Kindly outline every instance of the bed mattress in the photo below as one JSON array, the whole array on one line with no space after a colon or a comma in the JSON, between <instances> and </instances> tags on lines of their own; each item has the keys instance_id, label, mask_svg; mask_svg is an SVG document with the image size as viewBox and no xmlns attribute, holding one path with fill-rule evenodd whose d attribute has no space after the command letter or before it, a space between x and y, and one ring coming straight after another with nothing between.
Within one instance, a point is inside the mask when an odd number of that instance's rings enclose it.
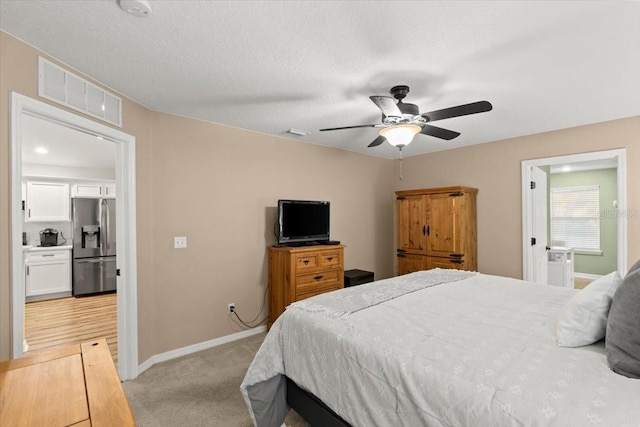
<instances>
[{"instance_id":1,"label":"bed mattress","mask_svg":"<svg viewBox=\"0 0 640 427\"><path fill-rule=\"evenodd\" d=\"M577 291L484 274L435 269L375 282L322 295L292 304L274 324L246 374L241 389L256 426L280 426L287 411L284 379L285 375L316 396L353 426L608 426L640 426L640 381L615 374L607 366L603 343L577 348L557 347L554 330L560 309Z\"/></svg>"}]
</instances>

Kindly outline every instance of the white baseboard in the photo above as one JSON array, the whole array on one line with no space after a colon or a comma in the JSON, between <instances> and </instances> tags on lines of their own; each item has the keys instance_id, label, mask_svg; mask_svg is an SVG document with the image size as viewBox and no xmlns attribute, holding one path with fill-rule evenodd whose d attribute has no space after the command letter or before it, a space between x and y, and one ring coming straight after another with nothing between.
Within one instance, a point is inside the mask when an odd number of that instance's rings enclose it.
<instances>
[{"instance_id":1,"label":"white baseboard","mask_svg":"<svg viewBox=\"0 0 640 427\"><path fill-rule=\"evenodd\" d=\"M267 330L266 326L260 326L255 328L240 332L192 345L168 351L160 354L154 355L138 366L138 376L157 363L163 362L200 351L245 338L265 332Z\"/></svg>"}]
</instances>

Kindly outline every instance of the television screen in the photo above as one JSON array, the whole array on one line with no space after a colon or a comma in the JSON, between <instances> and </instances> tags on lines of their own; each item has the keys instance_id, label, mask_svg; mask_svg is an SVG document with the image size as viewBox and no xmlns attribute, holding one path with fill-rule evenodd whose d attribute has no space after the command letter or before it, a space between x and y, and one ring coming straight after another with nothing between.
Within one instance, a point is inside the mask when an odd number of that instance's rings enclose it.
<instances>
[{"instance_id":1,"label":"television screen","mask_svg":"<svg viewBox=\"0 0 640 427\"><path fill-rule=\"evenodd\" d=\"M330 203L326 201L278 200L278 224L279 228L278 243L283 244L325 241L329 240Z\"/></svg>"}]
</instances>

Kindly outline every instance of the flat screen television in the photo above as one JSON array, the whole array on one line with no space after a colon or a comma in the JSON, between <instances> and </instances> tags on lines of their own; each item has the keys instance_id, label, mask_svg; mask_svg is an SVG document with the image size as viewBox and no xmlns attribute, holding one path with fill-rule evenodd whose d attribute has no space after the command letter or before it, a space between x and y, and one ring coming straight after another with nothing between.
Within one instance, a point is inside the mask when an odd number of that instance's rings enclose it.
<instances>
[{"instance_id":1,"label":"flat screen television","mask_svg":"<svg viewBox=\"0 0 640 427\"><path fill-rule=\"evenodd\" d=\"M330 220L330 202L326 201L282 200L278 200L278 244L310 244L329 240Z\"/></svg>"}]
</instances>

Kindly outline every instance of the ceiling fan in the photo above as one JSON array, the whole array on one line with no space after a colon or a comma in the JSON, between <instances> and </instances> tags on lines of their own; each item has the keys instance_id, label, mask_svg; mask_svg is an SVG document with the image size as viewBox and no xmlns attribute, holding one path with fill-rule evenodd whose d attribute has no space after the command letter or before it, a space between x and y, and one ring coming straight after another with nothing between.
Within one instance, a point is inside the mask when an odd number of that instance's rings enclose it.
<instances>
[{"instance_id":1,"label":"ceiling fan","mask_svg":"<svg viewBox=\"0 0 640 427\"><path fill-rule=\"evenodd\" d=\"M409 86L399 85L391 88L390 93L397 100L397 104L390 96L370 96L370 98L382 112L382 122L378 124L370 124L320 129L320 131L328 131L368 127L383 128L378 137L371 142L368 147L380 146L385 140L392 145L401 149L412 141L414 136L419 133L446 140L455 139L460 133L427 124L439 120L490 111L492 110L492 104L487 101L480 101L420 114L418 106L402 101L410 91Z\"/></svg>"}]
</instances>

